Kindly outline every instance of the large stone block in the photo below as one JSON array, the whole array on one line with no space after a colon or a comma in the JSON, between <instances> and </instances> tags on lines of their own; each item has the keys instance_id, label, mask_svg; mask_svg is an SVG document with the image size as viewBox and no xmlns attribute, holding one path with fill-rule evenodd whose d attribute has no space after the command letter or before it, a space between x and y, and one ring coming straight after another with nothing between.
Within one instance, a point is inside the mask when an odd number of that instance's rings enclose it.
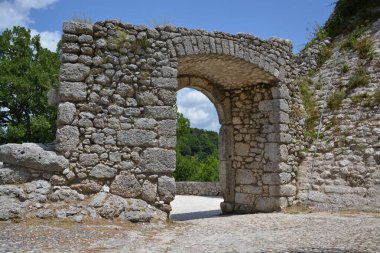
<instances>
[{"instance_id":1,"label":"large stone block","mask_svg":"<svg viewBox=\"0 0 380 253\"><path fill-rule=\"evenodd\" d=\"M157 136L155 132L151 131L144 130L138 129L133 129L129 130L125 130L119 131L117 133L117 144L121 146L129 146L148 147L155 146L157 142L156 137Z\"/></svg>"},{"instance_id":2,"label":"large stone block","mask_svg":"<svg viewBox=\"0 0 380 253\"><path fill-rule=\"evenodd\" d=\"M140 184L134 175L130 174L127 172L123 171L118 175L112 183L110 187L110 192L117 195L127 198L135 198L140 196L142 192L142 188Z\"/></svg>"},{"instance_id":3,"label":"large stone block","mask_svg":"<svg viewBox=\"0 0 380 253\"><path fill-rule=\"evenodd\" d=\"M28 169L21 167L10 165L5 166L7 167L0 168L0 185L3 184L20 184L28 182L31 177L31 173Z\"/></svg>"},{"instance_id":4,"label":"large stone block","mask_svg":"<svg viewBox=\"0 0 380 253\"><path fill-rule=\"evenodd\" d=\"M267 212L280 211L281 209L281 201L279 197L258 197L256 200L255 205L256 209L261 212Z\"/></svg>"},{"instance_id":5,"label":"large stone block","mask_svg":"<svg viewBox=\"0 0 380 253\"><path fill-rule=\"evenodd\" d=\"M158 77L160 78L152 78L152 85L155 87L159 88L163 88L176 89L177 87L177 81L176 77L172 78Z\"/></svg>"},{"instance_id":6,"label":"large stone block","mask_svg":"<svg viewBox=\"0 0 380 253\"><path fill-rule=\"evenodd\" d=\"M176 109L175 107L167 106L146 106L144 112L145 117L157 119L176 119Z\"/></svg>"},{"instance_id":7,"label":"large stone block","mask_svg":"<svg viewBox=\"0 0 380 253\"><path fill-rule=\"evenodd\" d=\"M142 172L155 173L162 173L173 172L175 169L176 160L175 151L158 148L147 148L143 153L141 158L140 159L140 163L139 165Z\"/></svg>"},{"instance_id":8,"label":"large stone block","mask_svg":"<svg viewBox=\"0 0 380 253\"><path fill-rule=\"evenodd\" d=\"M141 198L149 203L154 203L156 199L157 193L157 185L153 183L152 184L149 180L145 180L142 186L142 193Z\"/></svg>"},{"instance_id":9,"label":"large stone block","mask_svg":"<svg viewBox=\"0 0 380 253\"><path fill-rule=\"evenodd\" d=\"M99 161L99 158L97 154L80 154L79 159L79 164L83 166L92 166L96 165Z\"/></svg>"},{"instance_id":10,"label":"large stone block","mask_svg":"<svg viewBox=\"0 0 380 253\"><path fill-rule=\"evenodd\" d=\"M98 164L90 171L89 175L96 178L101 179L107 179L115 177L116 173L117 173L117 169L113 168L103 164Z\"/></svg>"},{"instance_id":11,"label":"large stone block","mask_svg":"<svg viewBox=\"0 0 380 253\"><path fill-rule=\"evenodd\" d=\"M255 200L255 195L247 193L241 193L239 192L235 194L235 202L239 204L253 205Z\"/></svg>"},{"instance_id":12,"label":"large stone block","mask_svg":"<svg viewBox=\"0 0 380 253\"><path fill-rule=\"evenodd\" d=\"M296 186L292 185L276 185L274 186L270 186L269 188L269 192L270 196L276 197L277 196L286 197L290 197L295 196L296 192Z\"/></svg>"},{"instance_id":13,"label":"large stone block","mask_svg":"<svg viewBox=\"0 0 380 253\"><path fill-rule=\"evenodd\" d=\"M264 157L269 159L272 162L277 162L286 161L288 157L288 150L286 145L281 145L277 143L265 143L264 152Z\"/></svg>"},{"instance_id":14,"label":"large stone block","mask_svg":"<svg viewBox=\"0 0 380 253\"><path fill-rule=\"evenodd\" d=\"M247 143L239 142L235 144L235 153L240 156L245 156L249 155L249 153L250 145Z\"/></svg>"},{"instance_id":15,"label":"large stone block","mask_svg":"<svg viewBox=\"0 0 380 253\"><path fill-rule=\"evenodd\" d=\"M26 143L22 144L7 144L0 146L0 160L6 163L24 167L29 168L40 171L62 171L67 168L68 168L69 164L68 160L52 151L48 151L43 148L45 146L32 143Z\"/></svg>"},{"instance_id":16,"label":"large stone block","mask_svg":"<svg viewBox=\"0 0 380 253\"><path fill-rule=\"evenodd\" d=\"M170 136L174 136L176 133L176 120L163 120L158 122L158 133L159 135Z\"/></svg>"},{"instance_id":17,"label":"large stone block","mask_svg":"<svg viewBox=\"0 0 380 253\"><path fill-rule=\"evenodd\" d=\"M56 140L56 144L55 146L57 150L58 151L62 152L71 151L75 150L79 143L79 131L77 127L73 126L65 126L63 127L58 129L57 131Z\"/></svg>"},{"instance_id":18,"label":"large stone block","mask_svg":"<svg viewBox=\"0 0 380 253\"><path fill-rule=\"evenodd\" d=\"M174 198L176 190L176 186L175 181L173 177L163 176L159 178L158 179L158 193L160 197L160 199L166 203L170 203Z\"/></svg>"},{"instance_id":19,"label":"large stone block","mask_svg":"<svg viewBox=\"0 0 380 253\"><path fill-rule=\"evenodd\" d=\"M93 25L91 24L86 23L82 22L76 22L68 21L63 23L63 32L71 34L75 34L80 35L84 34L91 35L93 34Z\"/></svg>"},{"instance_id":20,"label":"large stone block","mask_svg":"<svg viewBox=\"0 0 380 253\"><path fill-rule=\"evenodd\" d=\"M290 182L291 180L291 174L286 172L281 172L283 173L264 173L262 176L262 180L263 184L273 185L286 184Z\"/></svg>"},{"instance_id":21,"label":"large stone block","mask_svg":"<svg viewBox=\"0 0 380 253\"><path fill-rule=\"evenodd\" d=\"M74 104L72 103L67 102L59 104L58 109L58 117L57 115L58 120L58 124L63 125L68 125L72 123L74 119L76 111L76 108Z\"/></svg>"},{"instance_id":22,"label":"large stone block","mask_svg":"<svg viewBox=\"0 0 380 253\"><path fill-rule=\"evenodd\" d=\"M253 184L257 182L256 178L254 175L252 170L243 169L240 169L236 170L236 185L243 184Z\"/></svg>"},{"instance_id":23,"label":"large stone block","mask_svg":"<svg viewBox=\"0 0 380 253\"><path fill-rule=\"evenodd\" d=\"M61 82L60 86L59 87L59 97L61 101L79 102L84 101L86 100L87 94L87 86L85 83L79 82Z\"/></svg>"},{"instance_id":24,"label":"large stone block","mask_svg":"<svg viewBox=\"0 0 380 253\"><path fill-rule=\"evenodd\" d=\"M87 66L83 64L79 63L71 64L73 63L65 63L61 65L60 72L60 79L61 81L78 82L84 81L88 76L90 73L90 68Z\"/></svg>"}]
</instances>

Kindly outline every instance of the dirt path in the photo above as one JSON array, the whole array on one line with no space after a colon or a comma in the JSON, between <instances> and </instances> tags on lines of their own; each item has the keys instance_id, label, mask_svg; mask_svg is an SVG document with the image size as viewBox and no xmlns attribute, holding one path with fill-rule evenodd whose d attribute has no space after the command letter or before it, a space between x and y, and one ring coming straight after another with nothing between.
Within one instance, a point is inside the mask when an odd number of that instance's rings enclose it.
<instances>
[{"instance_id":1,"label":"dirt path","mask_svg":"<svg viewBox=\"0 0 380 253\"><path fill-rule=\"evenodd\" d=\"M165 224L125 224L105 222L80 224L67 222L55 222L39 221L24 223L0 223L0 252L182 252L330 252L380 252L380 220L379 215L369 214L342 214L320 213L286 214L282 213L273 213L269 214L260 214L225 216L212 216L208 218L172 222Z\"/></svg>"}]
</instances>

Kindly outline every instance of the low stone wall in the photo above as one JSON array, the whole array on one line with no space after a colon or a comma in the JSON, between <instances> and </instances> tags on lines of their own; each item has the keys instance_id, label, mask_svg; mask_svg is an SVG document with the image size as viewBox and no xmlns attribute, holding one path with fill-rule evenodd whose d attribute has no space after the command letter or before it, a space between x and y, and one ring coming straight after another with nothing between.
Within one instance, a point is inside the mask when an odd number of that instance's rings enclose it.
<instances>
[{"instance_id":1,"label":"low stone wall","mask_svg":"<svg viewBox=\"0 0 380 253\"><path fill-rule=\"evenodd\" d=\"M219 182L176 182L176 195L189 195L210 196L222 196L222 190L220 185Z\"/></svg>"}]
</instances>

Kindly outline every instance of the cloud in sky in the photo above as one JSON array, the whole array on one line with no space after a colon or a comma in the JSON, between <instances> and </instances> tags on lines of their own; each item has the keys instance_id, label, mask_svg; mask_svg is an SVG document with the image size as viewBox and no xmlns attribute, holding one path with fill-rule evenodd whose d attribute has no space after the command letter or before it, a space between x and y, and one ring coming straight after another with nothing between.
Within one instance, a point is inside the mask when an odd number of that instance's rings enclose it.
<instances>
[{"instance_id":1,"label":"cloud in sky","mask_svg":"<svg viewBox=\"0 0 380 253\"><path fill-rule=\"evenodd\" d=\"M177 101L178 111L184 114L185 117L189 119L192 127L200 128L214 131L218 132L220 127L218 118L216 110L212 102L202 93L194 89L184 88L177 92Z\"/></svg>"},{"instance_id":2,"label":"cloud in sky","mask_svg":"<svg viewBox=\"0 0 380 253\"><path fill-rule=\"evenodd\" d=\"M30 13L32 9L38 10L46 8L59 0L10 0L0 1L0 31L1 31L7 28L11 28L14 26L22 26L29 27L29 25L35 23L30 17ZM42 46L47 48L50 50L55 51L57 43L60 39L60 33L57 31L42 31L32 30L32 35L40 34L41 38L41 42Z\"/></svg>"}]
</instances>

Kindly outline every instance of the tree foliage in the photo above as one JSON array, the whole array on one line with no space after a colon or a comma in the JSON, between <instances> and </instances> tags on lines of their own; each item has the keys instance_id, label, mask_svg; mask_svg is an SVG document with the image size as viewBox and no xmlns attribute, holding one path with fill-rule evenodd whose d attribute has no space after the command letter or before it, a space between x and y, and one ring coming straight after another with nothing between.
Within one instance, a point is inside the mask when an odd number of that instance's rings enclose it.
<instances>
[{"instance_id":1,"label":"tree foliage","mask_svg":"<svg viewBox=\"0 0 380 253\"><path fill-rule=\"evenodd\" d=\"M199 129L190 127L190 121L181 114L177 113L177 142L176 151L177 157L176 170L174 174L177 181L218 181L219 177L218 168L219 164L218 159L218 142L219 138L216 132Z\"/></svg>"},{"instance_id":2,"label":"tree foliage","mask_svg":"<svg viewBox=\"0 0 380 253\"><path fill-rule=\"evenodd\" d=\"M29 30L22 27L14 27L12 30L6 29L0 36L0 143L13 142L48 142L53 140L55 135L56 119L56 109L47 105L47 92L53 87L58 86L58 77L60 61L58 52L52 52L41 47L39 35L32 37Z\"/></svg>"}]
</instances>

